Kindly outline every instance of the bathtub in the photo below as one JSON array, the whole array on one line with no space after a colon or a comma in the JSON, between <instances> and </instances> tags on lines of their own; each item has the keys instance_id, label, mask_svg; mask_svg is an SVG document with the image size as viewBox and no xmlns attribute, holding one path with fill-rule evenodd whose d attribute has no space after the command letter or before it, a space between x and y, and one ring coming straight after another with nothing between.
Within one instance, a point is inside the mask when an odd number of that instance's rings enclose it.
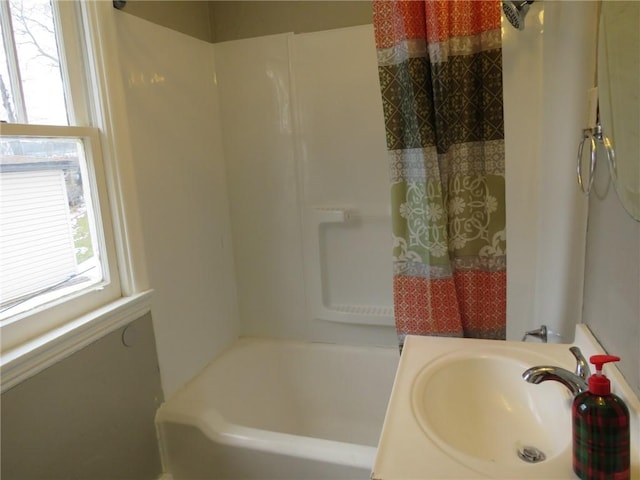
<instances>
[{"instance_id":1,"label":"bathtub","mask_svg":"<svg viewBox=\"0 0 640 480\"><path fill-rule=\"evenodd\" d=\"M328 479L332 478L369 479L378 441L399 358L397 347L357 347L281 340L242 338L210 364L184 388L162 405L156 417L165 471L171 474L175 480L232 478L253 479Z\"/></svg>"}]
</instances>

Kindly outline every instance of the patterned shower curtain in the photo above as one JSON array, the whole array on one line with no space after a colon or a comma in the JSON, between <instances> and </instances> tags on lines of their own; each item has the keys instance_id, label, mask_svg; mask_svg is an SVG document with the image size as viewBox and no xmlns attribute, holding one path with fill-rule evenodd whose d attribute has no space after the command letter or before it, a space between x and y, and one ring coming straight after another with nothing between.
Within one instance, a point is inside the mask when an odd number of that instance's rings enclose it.
<instances>
[{"instance_id":1,"label":"patterned shower curtain","mask_svg":"<svg viewBox=\"0 0 640 480\"><path fill-rule=\"evenodd\" d=\"M406 334L504 339L506 330L506 264L504 146L500 2L496 0L374 0L374 24L391 175L392 221L394 248L394 305L397 330L401 348Z\"/></svg>"}]
</instances>

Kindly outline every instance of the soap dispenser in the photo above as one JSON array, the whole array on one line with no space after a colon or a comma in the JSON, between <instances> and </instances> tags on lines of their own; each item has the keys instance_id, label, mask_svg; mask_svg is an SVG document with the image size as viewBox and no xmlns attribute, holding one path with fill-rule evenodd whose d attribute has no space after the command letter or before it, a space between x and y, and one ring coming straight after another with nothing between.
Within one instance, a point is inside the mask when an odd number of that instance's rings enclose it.
<instances>
[{"instance_id":1,"label":"soap dispenser","mask_svg":"<svg viewBox=\"0 0 640 480\"><path fill-rule=\"evenodd\" d=\"M572 407L573 437L573 470L581 480L630 480L630 436L629 411L622 399L612 393L609 379L602 374L602 367L605 363L619 361L619 357L608 355L594 355L590 359L597 372L588 379L589 389L575 397Z\"/></svg>"}]
</instances>

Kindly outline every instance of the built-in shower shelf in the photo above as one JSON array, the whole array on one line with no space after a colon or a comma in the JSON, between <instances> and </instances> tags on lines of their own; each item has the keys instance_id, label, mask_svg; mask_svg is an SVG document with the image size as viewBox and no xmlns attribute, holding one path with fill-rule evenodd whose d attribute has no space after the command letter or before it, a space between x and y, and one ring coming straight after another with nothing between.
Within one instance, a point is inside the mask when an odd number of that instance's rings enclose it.
<instances>
[{"instance_id":1,"label":"built-in shower shelf","mask_svg":"<svg viewBox=\"0 0 640 480\"><path fill-rule=\"evenodd\" d=\"M381 306L355 305L336 305L326 306L322 303L314 309L314 318L327 321L340 323L370 325L390 326L394 324L393 307Z\"/></svg>"},{"instance_id":2,"label":"built-in shower shelf","mask_svg":"<svg viewBox=\"0 0 640 480\"><path fill-rule=\"evenodd\" d=\"M374 250L363 255L361 250L371 248L368 241L353 241L350 236L356 231L360 231L367 235L371 229L385 228L378 222L390 222L390 215L386 212L370 212L351 207L315 206L307 209L305 216L305 268L309 290L309 304L312 319L351 324L393 326L393 307L379 304L388 301L384 293L372 295L373 304L361 304L359 300L368 285L363 286L362 282L355 282L359 287L354 289L354 282L344 281L351 272L349 268L366 269L377 262L383 262L384 257ZM346 229L331 230L334 240L339 237L341 241L329 248L326 241L327 224L342 224ZM333 264L327 264L327 256L334 254ZM378 292L379 284L371 285L371 291ZM370 277L364 277L364 283L368 283ZM340 298L333 298L337 291ZM349 303L352 295L355 303ZM391 279L391 268L389 274Z\"/></svg>"},{"instance_id":3,"label":"built-in shower shelf","mask_svg":"<svg viewBox=\"0 0 640 480\"><path fill-rule=\"evenodd\" d=\"M327 207L315 207L312 209L313 215L313 223L318 225L322 223L340 223L348 221L353 216L353 212L349 209L345 208Z\"/></svg>"},{"instance_id":4,"label":"built-in shower shelf","mask_svg":"<svg viewBox=\"0 0 640 480\"><path fill-rule=\"evenodd\" d=\"M358 220L365 221L382 221L390 219L390 212L364 212L353 208L331 207L314 207L311 209L312 223L316 224L327 223L341 223Z\"/></svg>"},{"instance_id":5,"label":"built-in shower shelf","mask_svg":"<svg viewBox=\"0 0 640 480\"><path fill-rule=\"evenodd\" d=\"M331 305L327 309L343 313L361 315L384 316L393 316L393 307L385 306L356 305Z\"/></svg>"}]
</instances>

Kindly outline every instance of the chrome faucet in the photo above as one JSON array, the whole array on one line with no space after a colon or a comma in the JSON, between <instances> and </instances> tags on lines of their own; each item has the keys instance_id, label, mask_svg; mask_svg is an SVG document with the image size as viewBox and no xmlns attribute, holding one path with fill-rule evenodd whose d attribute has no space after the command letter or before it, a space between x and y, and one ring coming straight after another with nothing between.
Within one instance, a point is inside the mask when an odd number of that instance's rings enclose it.
<instances>
[{"instance_id":1,"label":"chrome faucet","mask_svg":"<svg viewBox=\"0 0 640 480\"><path fill-rule=\"evenodd\" d=\"M556 381L566 386L571 392L575 396L589 389L587 379L591 375L589 366L579 348L574 346L569 349L576 360L576 366L575 373L567 370L561 367L553 366L537 366L527 369L522 375L525 380L530 383L538 384L548 380Z\"/></svg>"},{"instance_id":2,"label":"chrome faucet","mask_svg":"<svg viewBox=\"0 0 640 480\"><path fill-rule=\"evenodd\" d=\"M540 339L544 343L548 343L548 330L546 325L542 325L537 329L525 332L523 336L521 341L524 342L526 341L528 337L532 337Z\"/></svg>"}]
</instances>

